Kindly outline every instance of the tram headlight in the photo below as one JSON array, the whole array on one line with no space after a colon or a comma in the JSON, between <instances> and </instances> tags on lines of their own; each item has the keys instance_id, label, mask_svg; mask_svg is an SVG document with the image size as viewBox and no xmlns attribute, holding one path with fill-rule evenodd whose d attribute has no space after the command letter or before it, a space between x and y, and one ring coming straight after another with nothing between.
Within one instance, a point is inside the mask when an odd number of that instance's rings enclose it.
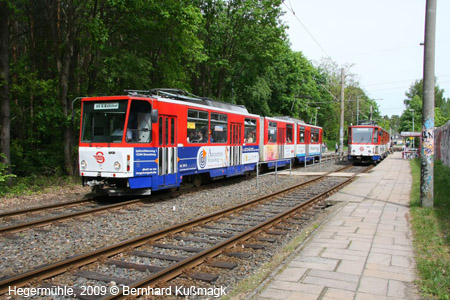
<instances>
[{"instance_id":1,"label":"tram headlight","mask_svg":"<svg viewBox=\"0 0 450 300\"><path fill-rule=\"evenodd\" d=\"M119 170L121 166L121 165L117 160L114 164L114 168L117 170Z\"/></svg>"},{"instance_id":2,"label":"tram headlight","mask_svg":"<svg viewBox=\"0 0 450 300\"><path fill-rule=\"evenodd\" d=\"M82 169L86 169L87 167L87 162L84 160L82 160L80 164Z\"/></svg>"}]
</instances>

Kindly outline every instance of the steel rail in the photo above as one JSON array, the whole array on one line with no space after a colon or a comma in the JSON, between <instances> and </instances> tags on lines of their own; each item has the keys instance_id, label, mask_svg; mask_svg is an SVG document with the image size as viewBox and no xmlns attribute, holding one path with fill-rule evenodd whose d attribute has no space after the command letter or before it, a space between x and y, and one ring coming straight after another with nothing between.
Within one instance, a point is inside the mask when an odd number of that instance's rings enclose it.
<instances>
[{"instance_id":1,"label":"steel rail","mask_svg":"<svg viewBox=\"0 0 450 300\"><path fill-rule=\"evenodd\" d=\"M154 240L157 240L170 234L174 234L188 228L196 226L200 224L206 223L217 218L243 209L270 198L284 193L296 188L304 186L320 180L324 178L331 173L343 170L352 167L349 165L335 171L326 173L321 176L314 178L302 183L283 189L272 194L263 196L198 218L193 220L174 225L170 227L145 234L113 245L107 246L54 263L42 266L30 271L7 278L0 281L0 295L7 292L10 286L21 287L27 285L30 281L43 280L63 273L70 269L77 268L97 261L99 257L106 258L120 253L126 250L136 248Z\"/></svg>"},{"instance_id":2,"label":"steel rail","mask_svg":"<svg viewBox=\"0 0 450 300\"><path fill-rule=\"evenodd\" d=\"M34 207L18 210L13 210L4 212L0 212L0 218L15 216L34 212L51 209L58 208L75 205L87 202L91 202L95 199L94 198L91 198L87 199L83 199L72 201L63 202ZM189 193L191 188L183 188L183 190L175 192L176 193L185 192L188 191ZM333 155L329 155L327 156L323 156L326 157L330 157ZM7 230L6 232L11 232ZM1 234L1 229L0 232Z\"/></svg>"},{"instance_id":3,"label":"steel rail","mask_svg":"<svg viewBox=\"0 0 450 300\"><path fill-rule=\"evenodd\" d=\"M134 199L136 200L131 200L124 202L108 205L106 205L88 210L55 216L45 218L27 222L12 225L8 226L0 227L0 234L7 233L11 233L21 231L31 227L38 226L42 226L53 223L73 218L100 212L103 211L120 207L125 206L131 205L142 201L142 199Z\"/></svg>"},{"instance_id":4,"label":"steel rail","mask_svg":"<svg viewBox=\"0 0 450 300\"><path fill-rule=\"evenodd\" d=\"M97 213L103 211L133 204L140 202L144 199L136 199L128 201L115 204L107 205L100 207L88 210L55 216L45 218L22 223L10 225L8 226L0 227L0 234L11 233L22 231L32 227L43 226L57 222L91 214ZM31 208L37 210L42 210L45 208L52 208L65 205L65 203L61 203L60 205L56 204L47 206ZM350 167L351 166L347 166L332 172L337 172ZM81 201L90 201L88 200L78 200ZM76 202L73 203L76 204ZM15 213L14 212L9 213Z\"/></svg>"},{"instance_id":5,"label":"steel rail","mask_svg":"<svg viewBox=\"0 0 450 300\"><path fill-rule=\"evenodd\" d=\"M145 198L141 198L118 203L85 210L85 211L59 215L26 222L0 227L0 234L8 233L12 233L22 231L32 227L39 226L44 226L52 223L70 219L75 217L84 216L90 214L94 214L103 210L113 209L121 206L125 206L137 203L138 202L142 202L148 199L148 197L143 197ZM57 208L79 204L80 203L93 201L93 199L86 199L82 200L78 200L70 202L65 202L57 204L53 204L21 210L11 211L0 213L0 218L4 217L17 215L49 209ZM185 188L182 190L171 193L176 195L188 192L191 192L191 188ZM156 199L163 199L165 198L160 196Z\"/></svg>"},{"instance_id":6,"label":"steel rail","mask_svg":"<svg viewBox=\"0 0 450 300\"><path fill-rule=\"evenodd\" d=\"M166 282L182 274L185 270L190 269L199 265L206 261L211 259L221 254L226 250L234 246L238 243L244 241L277 224L288 218L292 215L307 209L324 198L329 196L330 193L348 184L355 179L357 174L354 174L343 182L335 185L326 191L307 200L286 211L279 214L245 231L223 241L211 247L172 265L167 268L155 273L135 282L128 286L129 290L144 289L148 287L154 287L162 282ZM129 298L129 295L125 296L120 294L107 296L100 299L104 300L121 299ZM373 168L373 164L362 171L362 173L366 172ZM348 168L346 166L340 170Z\"/></svg>"},{"instance_id":7,"label":"steel rail","mask_svg":"<svg viewBox=\"0 0 450 300\"><path fill-rule=\"evenodd\" d=\"M0 213L0 218L19 215L37 211L50 209L74 205L86 202L90 202L94 200L92 198L90 199L84 199L59 203L46 205L37 207L33 207L25 209L8 211Z\"/></svg>"},{"instance_id":8,"label":"steel rail","mask_svg":"<svg viewBox=\"0 0 450 300\"><path fill-rule=\"evenodd\" d=\"M330 189L320 194L309 199L304 202L261 223L245 231L223 241L215 245L184 260L174 264L154 274L137 281L128 286L129 290L138 289L143 289L149 287L153 287L158 284L168 281L182 274L186 269L190 269L199 265L205 261L213 258L221 254L228 249L234 246L238 243L247 239L271 227L292 215L300 210L305 210L323 198L328 196L329 193L345 185L354 180L355 176L354 175L345 181L334 186ZM101 298L102 300L121 299L127 298L128 296L118 294Z\"/></svg>"}]
</instances>

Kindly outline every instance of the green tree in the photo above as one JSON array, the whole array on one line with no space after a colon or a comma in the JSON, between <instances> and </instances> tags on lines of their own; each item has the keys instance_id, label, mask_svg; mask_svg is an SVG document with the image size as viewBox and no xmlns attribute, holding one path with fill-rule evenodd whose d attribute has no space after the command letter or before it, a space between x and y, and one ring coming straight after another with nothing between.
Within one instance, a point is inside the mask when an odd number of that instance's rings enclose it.
<instances>
[{"instance_id":1,"label":"green tree","mask_svg":"<svg viewBox=\"0 0 450 300\"><path fill-rule=\"evenodd\" d=\"M422 125L422 114L423 92L423 79L415 81L410 87L409 90L405 93L406 97L404 101L406 108L401 117L400 118L400 131L412 131L412 119L414 116L414 131L421 131ZM450 108L449 99L443 98L444 90L440 89L437 84L435 87L435 126L438 127L446 123L450 118Z\"/></svg>"},{"instance_id":2,"label":"green tree","mask_svg":"<svg viewBox=\"0 0 450 300\"><path fill-rule=\"evenodd\" d=\"M193 71L193 66L201 57L202 44L196 35L202 20L200 10L189 1L166 0L163 4L159 1L62 0L54 1L30 1L16 0L12 22L10 54L12 58L10 75L11 83L10 94L12 101L12 161L21 176L31 172L52 173L64 170L72 174L76 164L76 138L78 130L70 121L72 100L77 96L105 94L122 94L124 89L143 89L156 86L173 86L189 88L189 79Z\"/></svg>"},{"instance_id":3,"label":"green tree","mask_svg":"<svg viewBox=\"0 0 450 300\"><path fill-rule=\"evenodd\" d=\"M360 86L359 82L355 79L356 75L350 72L351 65L344 66L345 80L344 93L345 97L344 106L344 131L345 135L350 124L356 124L358 115L360 120L368 119L377 120L381 119L378 106L376 102L368 97ZM328 105L329 109L325 116L325 120L321 120L324 127L325 137L329 140L337 141L339 138L340 116L340 103L341 81L341 68L335 62L330 59L323 59L317 67L325 79L322 85L332 96ZM359 101L359 111L357 108Z\"/></svg>"},{"instance_id":4,"label":"green tree","mask_svg":"<svg viewBox=\"0 0 450 300\"><path fill-rule=\"evenodd\" d=\"M203 42L205 59L196 66L196 73L192 81L193 92L202 96L212 97L221 100L246 105L253 113L271 114L271 109L268 102L271 97L271 80L274 76L275 66L280 61L279 56L284 56L287 45L284 28L279 22L281 1L259 1L255 0L247 1L234 0L236 1L197 1L202 12L204 21L202 29L199 33L199 37Z\"/></svg>"},{"instance_id":5,"label":"green tree","mask_svg":"<svg viewBox=\"0 0 450 300\"><path fill-rule=\"evenodd\" d=\"M0 140L0 151L4 154L0 158L0 162L5 165L5 170L7 171L11 163L10 144L10 129L11 125L10 112L10 105L9 88L10 84L9 75L9 25L10 5L9 1L4 0L0 0Z\"/></svg>"},{"instance_id":6,"label":"green tree","mask_svg":"<svg viewBox=\"0 0 450 300\"><path fill-rule=\"evenodd\" d=\"M339 102L335 98L340 92L340 71L335 62L330 61L323 65L315 66L301 53L295 53L290 49L285 26L281 21L283 1L261 0L163 0L128 0L71 0L37 1L13 0L13 12L9 17L10 65L8 94L11 101L11 159L16 175L26 175L32 173L47 174L67 172L72 174L76 167L76 138L79 131L78 124L71 122L72 102L76 97L86 96L123 94L125 89L147 89L157 87L172 87L185 89L199 95L244 105L253 113L270 116L286 114L313 123L317 113L317 124L323 127L327 139L336 139L339 132ZM360 99L360 113L367 115L370 104L374 109L374 116L379 117L377 105L367 97L352 76L346 78L346 100ZM356 101L346 101L346 125L355 121Z\"/></svg>"}]
</instances>

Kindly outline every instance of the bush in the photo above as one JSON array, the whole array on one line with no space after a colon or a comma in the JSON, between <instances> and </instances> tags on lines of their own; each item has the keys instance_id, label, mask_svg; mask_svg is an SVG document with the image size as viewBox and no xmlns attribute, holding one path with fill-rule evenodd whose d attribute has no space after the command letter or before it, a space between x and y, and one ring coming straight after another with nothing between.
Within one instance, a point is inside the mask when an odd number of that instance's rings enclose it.
<instances>
[{"instance_id":1,"label":"bush","mask_svg":"<svg viewBox=\"0 0 450 300\"><path fill-rule=\"evenodd\" d=\"M7 182L10 178L12 178L17 177L13 174L10 174L8 170L8 165L0 161L0 184L2 184L2 185ZM2 153L0 153L0 160L3 160L7 157Z\"/></svg>"}]
</instances>

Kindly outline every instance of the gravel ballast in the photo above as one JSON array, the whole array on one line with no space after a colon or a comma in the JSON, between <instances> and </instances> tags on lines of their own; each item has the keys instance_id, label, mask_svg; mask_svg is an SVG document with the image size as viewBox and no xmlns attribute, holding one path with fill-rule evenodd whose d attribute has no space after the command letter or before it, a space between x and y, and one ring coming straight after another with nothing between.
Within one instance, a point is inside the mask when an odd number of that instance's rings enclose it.
<instances>
[{"instance_id":1,"label":"gravel ballast","mask_svg":"<svg viewBox=\"0 0 450 300\"><path fill-rule=\"evenodd\" d=\"M236 181L219 186L197 192L192 192L164 201L156 201L149 204L132 206L133 207L85 217L58 225L51 225L10 235L0 236L0 264L1 276L7 277L28 271L41 265L55 262L76 255L80 254L152 231L204 215L220 209L226 208L308 180L313 177L301 176L278 175L275 181L275 174L259 177L259 188L256 188L256 178L252 177ZM248 262L240 263L235 278L228 276L217 284L224 284L230 287L236 283L244 274L253 272L255 268L274 254L263 250L254 250L255 255L259 259L254 259L257 263ZM320 171L324 172L335 170L342 166L331 163L316 165L307 167L306 172ZM152 263L152 259L136 258L136 263ZM276 249L282 242L277 241L270 249ZM68 201L66 196L63 201Z\"/></svg>"}]
</instances>

